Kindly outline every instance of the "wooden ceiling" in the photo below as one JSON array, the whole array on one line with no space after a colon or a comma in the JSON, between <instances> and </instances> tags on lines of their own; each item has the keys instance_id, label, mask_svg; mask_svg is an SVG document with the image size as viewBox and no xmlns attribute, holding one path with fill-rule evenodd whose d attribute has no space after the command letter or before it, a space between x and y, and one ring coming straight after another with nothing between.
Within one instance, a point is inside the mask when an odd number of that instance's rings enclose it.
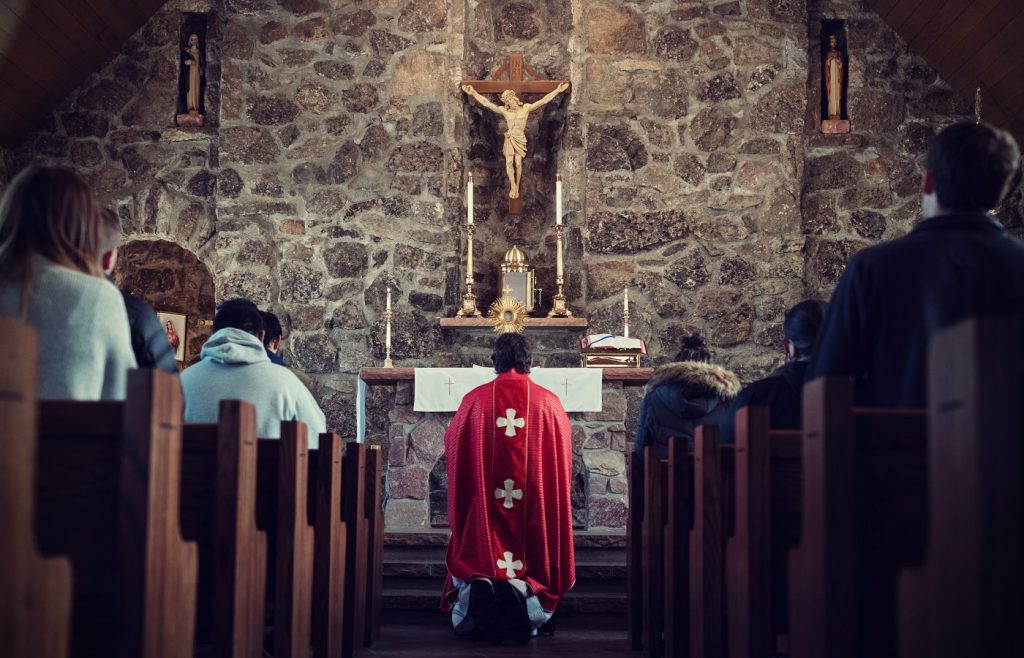
<instances>
[{"instance_id":1,"label":"wooden ceiling","mask_svg":"<svg viewBox=\"0 0 1024 658\"><path fill-rule=\"evenodd\" d=\"M62 100L119 51L121 47L166 0L0 0L0 102L0 146L13 147L54 110Z\"/></svg>"},{"instance_id":2,"label":"wooden ceiling","mask_svg":"<svg viewBox=\"0 0 1024 658\"><path fill-rule=\"evenodd\" d=\"M910 50L925 59L951 87L965 98L973 99L978 85L982 86L982 119L1013 132L1019 142L1024 140L1024 0L867 0L867 5L882 17L909 44Z\"/></svg>"}]
</instances>

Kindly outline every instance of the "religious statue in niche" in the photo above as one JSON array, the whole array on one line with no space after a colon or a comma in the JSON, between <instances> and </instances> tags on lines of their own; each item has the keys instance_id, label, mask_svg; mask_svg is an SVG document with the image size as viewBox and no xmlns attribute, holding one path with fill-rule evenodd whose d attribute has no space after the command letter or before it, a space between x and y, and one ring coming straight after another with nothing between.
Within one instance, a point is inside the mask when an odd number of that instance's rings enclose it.
<instances>
[{"instance_id":1,"label":"religious statue in niche","mask_svg":"<svg viewBox=\"0 0 1024 658\"><path fill-rule=\"evenodd\" d=\"M843 52L839 49L839 37L834 33L828 36L828 49L824 56L822 68L825 96L824 103L825 115L822 121L822 132L833 134L850 132L850 121L843 117L844 84L846 73L846 66Z\"/></svg>"},{"instance_id":2,"label":"religious statue in niche","mask_svg":"<svg viewBox=\"0 0 1024 658\"><path fill-rule=\"evenodd\" d=\"M509 186L509 214L522 214L522 169L527 150L526 125L531 112L549 103L570 87L569 81L543 80L533 68L524 63L522 53L511 53L507 64L501 65L490 80L464 80L460 88L486 108L502 116L506 122L503 149ZM535 102L523 102L519 96L542 93L547 94ZM498 105L485 98L484 93L499 94L503 105ZM524 70L533 79L523 79Z\"/></svg>"},{"instance_id":3,"label":"religious statue in niche","mask_svg":"<svg viewBox=\"0 0 1024 658\"><path fill-rule=\"evenodd\" d=\"M205 73L205 66L198 35L193 33L189 37L182 59L183 75L185 82L185 105L186 113L179 113L176 118L178 127L198 127L204 125L202 84Z\"/></svg>"}]
</instances>

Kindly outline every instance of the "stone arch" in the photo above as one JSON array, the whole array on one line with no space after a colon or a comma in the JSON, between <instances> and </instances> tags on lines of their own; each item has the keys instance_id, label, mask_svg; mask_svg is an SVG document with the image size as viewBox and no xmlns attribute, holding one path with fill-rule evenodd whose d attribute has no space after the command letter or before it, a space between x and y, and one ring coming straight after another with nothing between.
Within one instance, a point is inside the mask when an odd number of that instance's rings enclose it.
<instances>
[{"instance_id":1,"label":"stone arch","mask_svg":"<svg viewBox=\"0 0 1024 658\"><path fill-rule=\"evenodd\" d=\"M212 332L212 322L215 311L215 282L210 270L202 260L191 251L169 240L140 240L131 240L120 247L118 260L112 279L119 288L144 300L156 310L180 313L187 315L184 363L188 365L198 360L201 347Z\"/></svg>"}]
</instances>

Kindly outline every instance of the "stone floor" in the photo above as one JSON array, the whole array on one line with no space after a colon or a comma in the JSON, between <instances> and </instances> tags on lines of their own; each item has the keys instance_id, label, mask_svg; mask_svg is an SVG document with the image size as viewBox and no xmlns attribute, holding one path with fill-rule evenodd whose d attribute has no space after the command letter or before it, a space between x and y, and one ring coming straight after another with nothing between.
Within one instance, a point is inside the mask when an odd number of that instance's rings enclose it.
<instances>
[{"instance_id":1,"label":"stone floor","mask_svg":"<svg viewBox=\"0 0 1024 658\"><path fill-rule=\"evenodd\" d=\"M597 617L589 618L587 624L573 623L559 628L554 637L537 638L522 646L506 643L497 647L484 642L455 637L443 613L439 612L435 615L417 615L407 618L389 618L383 624L381 641L373 647L362 652L361 656L416 657L485 658L493 656L625 656L630 653L626 631L618 624L603 624Z\"/></svg>"}]
</instances>

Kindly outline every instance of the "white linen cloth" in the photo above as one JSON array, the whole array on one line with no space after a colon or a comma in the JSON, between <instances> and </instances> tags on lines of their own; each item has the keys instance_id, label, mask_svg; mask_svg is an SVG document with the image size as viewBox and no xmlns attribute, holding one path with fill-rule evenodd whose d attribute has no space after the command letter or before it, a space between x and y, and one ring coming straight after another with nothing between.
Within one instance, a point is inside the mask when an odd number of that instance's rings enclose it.
<instances>
[{"instance_id":1,"label":"white linen cloth","mask_svg":"<svg viewBox=\"0 0 1024 658\"><path fill-rule=\"evenodd\" d=\"M467 368L416 368L414 372L414 412L453 412L457 410L465 394L477 387L493 380L497 376L492 369L481 367ZM566 412L590 412L602 410L602 369L592 368L543 368L533 367L530 374L531 381L557 394Z\"/></svg>"}]
</instances>

